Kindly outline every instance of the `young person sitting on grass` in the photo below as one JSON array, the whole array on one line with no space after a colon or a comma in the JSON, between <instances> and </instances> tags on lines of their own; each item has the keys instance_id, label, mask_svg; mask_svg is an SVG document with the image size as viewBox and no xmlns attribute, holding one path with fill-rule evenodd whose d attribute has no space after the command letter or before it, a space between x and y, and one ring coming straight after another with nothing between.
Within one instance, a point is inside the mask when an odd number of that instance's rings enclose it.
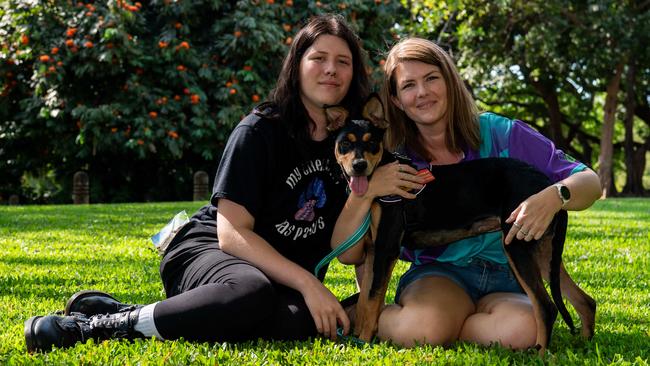
<instances>
[{"instance_id":1,"label":"young person sitting on grass","mask_svg":"<svg viewBox=\"0 0 650 366\"><path fill-rule=\"evenodd\" d=\"M336 220L346 201L346 187L334 158L334 139L327 129L323 106L340 104L353 111L361 106L370 89L362 50L356 35L340 16L322 15L312 19L298 32L285 59L270 101L257 106L232 132L217 171L211 203L200 209L178 233L165 251L160 267L160 273L167 299L146 306L123 304L104 292L86 291L75 294L68 302L65 316L35 316L25 322L25 336L28 351L49 350L52 346L67 347L88 339L134 338L151 337L197 341L233 342L258 339L299 340L318 335L335 338L338 324L348 333L350 321L337 299L323 284L324 270L317 278L312 273L316 265L330 250L330 240Z\"/></svg>"},{"instance_id":2,"label":"young person sitting on grass","mask_svg":"<svg viewBox=\"0 0 650 366\"><path fill-rule=\"evenodd\" d=\"M515 349L524 349L536 345L536 326L532 305L510 269L502 245L503 240L507 245L514 238L527 241L541 238L558 210L582 210L591 206L601 195L600 182L595 172L558 149L552 142L524 123L490 113L479 114L474 100L462 81L450 56L433 42L419 38L405 38L391 48L385 63L382 96L388 117L387 146L411 158L418 169L432 165L443 165L489 157L510 157L524 161L538 168L556 183L525 200L511 214L508 220L514 225L504 239L500 232L493 232L458 241L443 247L420 250L402 249L401 259L412 262L410 268L400 279L393 304L386 306L380 314L377 337L409 348L418 344L448 345L460 340L487 345L497 343ZM360 224L372 201L379 195L374 194L377 184L373 175L366 195L356 198L359 211L344 211L340 218L346 224L336 225L335 238L344 238ZM358 264L363 261L363 248L359 244L338 257L343 263ZM408 188L407 182L416 182L416 169L399 170L396 163L392 174Z\"/></svg>"}]
</instances>

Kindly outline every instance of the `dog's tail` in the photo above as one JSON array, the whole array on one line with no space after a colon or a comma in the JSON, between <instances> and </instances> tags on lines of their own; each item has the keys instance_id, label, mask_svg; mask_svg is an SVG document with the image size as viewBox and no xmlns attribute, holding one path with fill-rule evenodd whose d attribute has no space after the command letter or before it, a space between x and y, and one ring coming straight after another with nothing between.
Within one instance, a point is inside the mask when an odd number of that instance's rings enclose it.
<instances>
[{"instance_id":1,"label":"dog's tail","mask_svg":"<svg viewBox=\"0 0 650 366\"><path fill-rule=\"evenodd\" d=\"M560 281L560 270L568 222L568 213L564 210L560 210L555 217L555 233L553 239L549 279L550 277L550 288L552 297L555 304L563 319L570 329L572 334L576 334L576 329L573 320L566 307L562 297Z\"/></svg>"}]
</instances>

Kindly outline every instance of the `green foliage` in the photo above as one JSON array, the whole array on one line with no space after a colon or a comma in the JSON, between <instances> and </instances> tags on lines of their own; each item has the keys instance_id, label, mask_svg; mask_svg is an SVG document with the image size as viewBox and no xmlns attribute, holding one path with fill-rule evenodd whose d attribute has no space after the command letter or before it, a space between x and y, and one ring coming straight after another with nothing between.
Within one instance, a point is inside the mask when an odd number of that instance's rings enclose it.
<instances>
[{"instance_id":1,"label":"green foliage","mask_svg":"<svg viewBox=\"0 0 650 366\"><path fill-rule=\"evenodd\" d=\"M93 192L92 202L124 200L177 199L189 197L178 182L180 176L190 180L192 172L199 169L214 172L222 149L233 126L269 93L274 84L283 58L295 33L310 16L324 12L340 12L356 27L367 49L374 50L383 45L400 7L397 2L352 0L335 2L251 0L239 1L200 0L194 1L156 0L137 2L122 0L72 2L68 0L37 2L18 0L0 4L0 114L0 170L11 173L0 179L0 194L14 189L21 175L48 165L54 169L58 180L67 187L75 170L87 169L93 183L102 182ZM379 55L371 53L369 68L378 74ZM108 171L124 178L108 177ZM145 195L141 192L153 190L158 192ZM144 166L147 174L139 174ZM69 189L61 194L69 197Z\"/></svg>"},{"instance_id":2,"label":"green foliage","mask_svg":"<svg viewBox=\"0 0 650 366\"><path fill-rule=\"evenodd\" d=\"M142 364L168 365L209 364L299 364L330 365L334 364L405 365L436 364L455 365L508 365L512 364L559 365L647 365L650 361L650 282L650 259L647 254L650 249L650 199L608 199L583 212L571 212L564 262L575 281L598 302L598 309L595 338L590 342L570 334L565 324L560 321L556 323L550 348L543 360L534 352L514 352L498 347L485 348L469 344L458 344L447 348L427 346L404 350L386 343L361 346L318 339L301 342L275 342L259 341L231 344L194 343L181 340L171 341L139 340L135 342L109 341L96 344L92 341L67 349L43 354L27 355L24 342L23 322L31 316L47 314L63 307L68 297L78 290L95 288L110 292L122 300L135 303L150 303L165 298L158 272L159 258L148 238L180 210L194 211L201 204L188 202L157 204L113 204L109 205L0 207L0 321L3 325L0 335L0 364L80 364L107 365ZM327 275L326 284L340 299L355 292L353 269L334 262ZM389 299L394 295L396 282L394 277L389 289ZM406 269L406 263L399 263L396 276ZM577 314L569 307L575 320Z\"/></svg>"}]
</instances>

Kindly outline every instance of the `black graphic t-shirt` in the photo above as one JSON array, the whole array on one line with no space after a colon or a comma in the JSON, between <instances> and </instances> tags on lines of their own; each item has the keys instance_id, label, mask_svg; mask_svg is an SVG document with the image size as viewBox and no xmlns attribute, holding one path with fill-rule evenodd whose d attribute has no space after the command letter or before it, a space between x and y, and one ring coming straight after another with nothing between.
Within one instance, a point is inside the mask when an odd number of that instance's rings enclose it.
<instances>
[{"instance_id":1,"label":"black graphic t-shirt","mask_svg":"<svg viewBox=\"0 0 650 366\"><path fill-rule=\"evenodd\" d=\"M345 185L334 157L334 140L332 136L320 142L312 141L308 143L307 153L301 151L279 120L264 118L251 114L239 123L229 138L216 175L211 203L216 206L219 198L225 198L245 207L255 219L254 231L264 239L284 256L311 272L319 261L330 251L330 240L335 222L346 200Z\"/></svg>"}]
</instances>

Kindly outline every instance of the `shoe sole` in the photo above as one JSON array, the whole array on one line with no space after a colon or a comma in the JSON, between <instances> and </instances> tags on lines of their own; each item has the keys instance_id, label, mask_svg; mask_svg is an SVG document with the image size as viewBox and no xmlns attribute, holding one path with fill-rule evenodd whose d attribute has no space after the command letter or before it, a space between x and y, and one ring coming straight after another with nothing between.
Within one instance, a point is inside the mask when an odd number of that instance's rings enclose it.
<instances>
[{"instance_id":1,"label":"shoe sole","mask_svg":"<svg viewBox=\"0 0 650 366\"><path fill-rule=\"evenodd\" d=\"M94 296L98 295L108 297L113 300L119 301L113 297L105 292L94 290L83 290L85 291L80 291L74 294L68 301L65 308L64 316L68 316L72 314L71 313L70 309L75 302L86 297Z\"/></svg>"},{"instance_id":2,"label":"shoe sole","mask_svg":"<svg viewBox=\"0 0 650 366\"><path fill-rule=\"evenodd\" d=\"M29 353L33 353L37 351L37 347L35 341L33 337L34 329L33 329L35 324L38 319L42 318L42 316L33 316L26 321L24 327L24 333L27 350Z\"/></svg>"}]
</instances>

